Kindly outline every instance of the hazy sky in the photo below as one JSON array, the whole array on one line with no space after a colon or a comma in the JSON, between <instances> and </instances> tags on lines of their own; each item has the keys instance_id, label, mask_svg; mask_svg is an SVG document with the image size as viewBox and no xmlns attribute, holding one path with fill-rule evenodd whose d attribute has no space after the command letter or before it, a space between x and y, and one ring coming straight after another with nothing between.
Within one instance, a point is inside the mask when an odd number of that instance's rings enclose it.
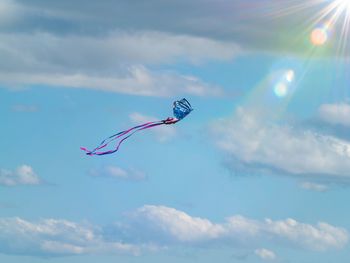
<instances>
[{"instance_id":1,"label":"hazy sky","mask_svg":"<svg viewBox=\"0 0 350 263\"><path fill-rule=\"evenodd\" d=\"M350 5L346 0L198 0L150 1L122 0L85 1L0 0L0 172L0 262L13 263L138 262L285 262L310 263L347 262L350 256L349 247L350 215L348 201L350 197L350 134L349 43ZM122 145L119 152L105 156L86 156L78 147L94 148L105 137L140 123L172 116L172 102L185 96L191 103L195 111L174 126L159 127L136 134Z\"/></svg>"}]
</instances>

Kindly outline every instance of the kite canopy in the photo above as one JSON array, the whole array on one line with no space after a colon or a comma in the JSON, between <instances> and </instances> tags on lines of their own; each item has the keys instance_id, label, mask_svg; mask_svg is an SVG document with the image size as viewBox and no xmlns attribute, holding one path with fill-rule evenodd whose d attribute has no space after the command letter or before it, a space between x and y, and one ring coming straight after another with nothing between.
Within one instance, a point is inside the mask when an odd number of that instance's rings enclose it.
<instances>
[{"instance_id":1,"label":"kite canopy","mask_svg":"<svg viewBox=\"0 0 350 263\"><path fill-rule=\"evenodd\" d=\"M182 100L176 101L174 102L173 113L175 117L179 120L180 120L187 116L193 109L190 103L184 98Z\"/></svg>"}]
</instances>

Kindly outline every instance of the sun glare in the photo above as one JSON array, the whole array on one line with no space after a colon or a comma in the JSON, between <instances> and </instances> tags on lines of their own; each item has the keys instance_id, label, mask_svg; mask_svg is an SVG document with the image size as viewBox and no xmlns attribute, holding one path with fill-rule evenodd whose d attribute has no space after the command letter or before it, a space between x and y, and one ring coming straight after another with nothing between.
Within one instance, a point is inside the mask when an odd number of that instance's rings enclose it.
<instances>
[{"instance_id":1,"label":"sun glare","mask_svg":"<svg viewBox=\"0 0 350 263\"><path fill-rule=\"evenodd\" d=\"M350 12L350 0L343 0L341 1L344 8L345 10L346 8L347 12Z\"/></svg>"}]
</instances>

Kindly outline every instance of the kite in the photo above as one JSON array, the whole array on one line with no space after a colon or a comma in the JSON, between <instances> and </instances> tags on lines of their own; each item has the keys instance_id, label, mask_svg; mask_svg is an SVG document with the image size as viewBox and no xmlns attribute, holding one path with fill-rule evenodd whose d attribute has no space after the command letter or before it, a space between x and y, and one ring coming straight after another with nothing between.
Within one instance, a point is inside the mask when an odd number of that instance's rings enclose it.
<instances>
[{"instance_id":1,"label":"kite","mask_svg":"<svg viewBox=\"0 0 350 263\"><path fill-rule=\"evenodd\" d=\"M169 117L163 120L150 122L145 123L128 129L124 131L119 132L107 138L101 142L99 146L92 150L88 150L88 149L84 147L80 147L81 150L85 151L87 155L105 155L114 153L119 150L120 145L127 139L131 136L137 132L162 125L169 125L174 124L186 117L193 109L190 103L184 98L180 100L173 103L173 113L174 117ZM110 150L104 150L108 145L116 140L117 142L115 148Z\"/></svg>"}]
</instances>

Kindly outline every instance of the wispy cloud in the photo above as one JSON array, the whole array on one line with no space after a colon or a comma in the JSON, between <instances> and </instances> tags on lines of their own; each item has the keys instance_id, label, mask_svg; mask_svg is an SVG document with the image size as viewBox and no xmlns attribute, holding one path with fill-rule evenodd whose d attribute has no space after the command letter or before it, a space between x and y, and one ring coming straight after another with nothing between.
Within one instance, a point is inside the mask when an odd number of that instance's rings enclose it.
<instances>
[{"instance_id":1,"label":"wispy cloud","mask_svg":"<svg viewBox=\"0 0 350 263\"><path fill-rule=\"evenodd\" d=\"M168 72L164 71L156 72L151 71L141 65L129 67L121 76L120 72L115 75L90 75L87 73L63 73L59 71L55 73L0 73L0 82L10 87L14 87L30 85L47 85L53 87L60 87L73 88L90 89L134 95L147 96L166 97L178 94L189 94L197 96L205 96L209 95L216 96L220 96L224 93L221 88L203 82L198 78L191 76L180 75L174 72Z\"/></svg>"},{"instance_id":2,"label":"wispy cloud","mask_svg":"<svg viewBox=\"0 0 350 263\"><path fill-rule=\"evenodd\" d=\"M39 177L34 171L32 167L28 165L22 165L17 168L17 169L13 171L5 169L0 169L0 185L10 186L23 185L37 185L41 183L41 179Z\"/></svg>"},{"instance_id":3,"label":"wispy cloud","mask_svg":"<svg viewBox=\"0 0 350 263\"><path fill-rule=\"evenodd\" d=\"M17 104L12 106L12 110L16 112L37 112L39 110L37 106L33 105L32 105Z\"/></svg>"},{"instance_id":4,"label":"wispy cloud","mask_svg":"<svg viewBox=\"0 0 350 263\"><path fill-rule=\"evenodd\" d=\"M337 104L324 104L320 106L318 110L319 118L323 121L329 124L334 125L344 125L342 126L350 127L350 105L347 103L339 103Z\"/></svg>"},{"instance_id":5,"label":"wispy cloud","mask_svg":"<svg viewBox=\"0 0 350 263\"><path fill-rule=\"evenodd\" d=\"M125 169L121 168L117 166L110 165L97 169L97 168L89 170L89 175L93 176L94 177L107 177L122 180L140 181L148 179L145 173L139 170L133 168Z\"/></svg>"},{"instance_id":6,"label":"wispy cloud","mask_svg":"<svg viewBox=\"0 0 350 263\"><path fill-rule=\"evenodd\" d=\"M329 177L335 180L346 180L350 179L350 142L331 136L325 135L308 130L294 128L286 124L274 124L253 110L249 110L239 107L233 116L222 120L216 123L212 128L213 133L217 135L216 140L217 145L221 150L229 155L229 159L232 165L231 166L234 170L237 163L246 167L251 168L261 169L284 174L320 178Z\"/></svg>"},{"instance_id":7,"label":"wispy cloud","mask_svg":"<svg viewBox=\"0 0 350 263\"><path fill-rule=\"evenodd\" d=\"M276 259L276 255L273 251L263 248L259 248L261 249L256 249L254 252L255 254L263 260L274 260Z\"/></svg>"},{"instance_id":8,"label":"wispy cloud","mask_svg":"<svg viewBox=\"0 0 350 263\"><path fill-rule=\"evenodd\" d=\"M322 184L311 182L304 182L300 184L300 187L306 190L321 192L324 192L328 190L328 186L324 184Z\"/></svg>"}]
</instances>

